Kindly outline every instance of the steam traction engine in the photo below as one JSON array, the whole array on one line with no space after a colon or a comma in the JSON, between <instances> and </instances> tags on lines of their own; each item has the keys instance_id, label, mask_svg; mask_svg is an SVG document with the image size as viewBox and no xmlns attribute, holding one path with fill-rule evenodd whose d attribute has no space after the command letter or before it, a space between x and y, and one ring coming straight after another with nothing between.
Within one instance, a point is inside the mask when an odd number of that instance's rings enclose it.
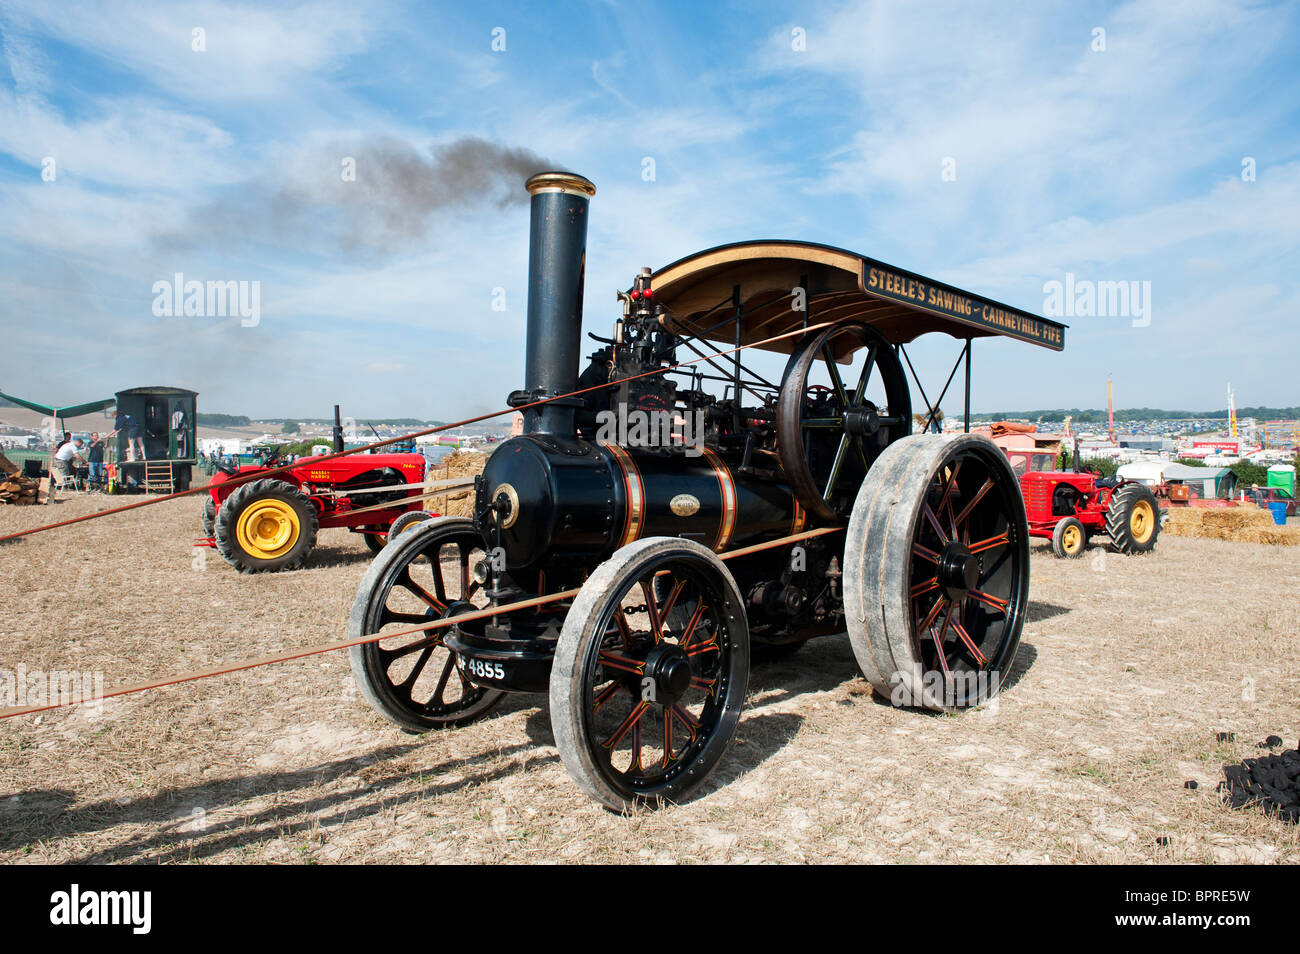
<instances>
[{"instance_id":1,"label":"steam traction engine","mask_svg":"<svg viewBox=\"0 0 1300 954\"><path fill-rule=\"evenodd\" d=\"M989 439L973 435L914 434L903 346L923 332L940 331L965 339L968 375L971 338L1001 333L1060 349L1063 327L838 249L793 242L752 242L712 249L634 278L611 338L602 338L581 375L581 313L590 182L571 173L543 173L528 180L532 208L525 386L508 399L525 414L524 434L499 446L476 483L475 517L430 519L395 537L374 561L360 585L350 620L350 639L397 632L352 648L352 668L366 698L383 716L412 732L464 724L487 713L507 692L548 692L555 740L568 771L585 791L615 811L645 800L680 800L704 779L723 753L740 716L751 660L789 655L812 636L847 632L861 670L877 690L903 704L940 708L981 704L997 692L1015 657L1028 597L1028 537L1021 495L1005 457ZM770 381L740 361L743 347L788 354L780 382ZM456 617L465 621L418 633L411 627Z\"/></svg>"}]
</instances>

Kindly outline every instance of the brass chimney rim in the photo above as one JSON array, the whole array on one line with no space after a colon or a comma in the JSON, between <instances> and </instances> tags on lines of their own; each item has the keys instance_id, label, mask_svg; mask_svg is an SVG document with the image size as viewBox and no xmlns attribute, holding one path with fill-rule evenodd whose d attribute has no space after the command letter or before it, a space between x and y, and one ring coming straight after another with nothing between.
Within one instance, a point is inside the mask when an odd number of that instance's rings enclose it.
<instances>
[{"instance_id":1,"label":"brass chimney rim","mask_svg":"<svg viewBox=\"0 0 1300 954\"><path fill-rule=\"evenodd\" d=\"M552 171L535 174L526 181L525 187L530 195L555 192L567 194L575 194L591 197L596 193L596 186L589 180L578 174L567 172Z\"/></svg>"}]
</instances>

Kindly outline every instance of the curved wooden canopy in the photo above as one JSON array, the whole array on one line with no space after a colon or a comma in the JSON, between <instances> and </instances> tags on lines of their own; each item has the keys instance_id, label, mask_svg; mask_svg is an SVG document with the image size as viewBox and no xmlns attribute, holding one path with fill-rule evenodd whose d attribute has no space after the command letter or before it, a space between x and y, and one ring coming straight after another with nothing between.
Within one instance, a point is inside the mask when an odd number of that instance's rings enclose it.
<instances>
[{"instance_id":1,"label":"curved wooden canopy","mask_svg":"<svg viewBox=\"0 0 1300 954\"><path fill-rule=\"evenodd\" d=\"M1002 335L1059 351L1064 349L1064 325L842 249L810 243L764 239L721 246L696 253L655 271L652 281L656 300L667 308L672 331L734 345L736 337L734 290L739 287L741 344L755 342L813 323L856 318L871 324L893 344L908 343L923 334L939 331L960 339ZM762 348L788 354L800 339L795 335ZM796 289L806 288L807 311L796 310Z\"/></svg>"}]
</instances>

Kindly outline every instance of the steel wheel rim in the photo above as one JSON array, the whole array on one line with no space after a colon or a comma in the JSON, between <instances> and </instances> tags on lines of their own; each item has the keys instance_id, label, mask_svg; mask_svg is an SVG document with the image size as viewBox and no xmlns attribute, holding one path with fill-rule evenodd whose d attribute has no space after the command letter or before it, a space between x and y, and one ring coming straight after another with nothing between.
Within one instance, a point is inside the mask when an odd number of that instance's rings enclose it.
<instances>
[{"instance_id":1,"label":"steel wheel rim","mask_svg":"<svg viewBox=\"0 0 1300 954\"><path fill-rule=\"evenodd\" d=\"M1073 553L1080 547L1082 535L1079 528L1074 526L1070 526L1064 529L1062 536L1062 544L1066 552Z\"/></svg>"},{"instance_id":2,"label":"steel wheel rim","mask_svg":"<svg viewBox=\"0 0 1300 954\"><path fill-rule=\"evenodd\" d=\"M1140 500L1134 506L1130 518L1130 531L1136 543L1146 543L1150 538L1154 521L1151 506L1146 500Z\"/></svg>"},{"instance_id":3,"label":"steel wheel rim","mask_svg":"<svg viewBox=\"0 0 1300 954\"><path fill-rule=\"evenodd\" d=\"M367 616L366 635L374 635L388 625L400 630L478 609L488 605L480 583L472 577L473 563L483 555L483 543L476 533L457 529L450 532L434 532L404 553L402 559L389 568L376 590L378 595ZM394 702L418 716L435 719L453 717L477 705L491 690L472 685L457 664L457 655L445 647L446 628L374 641L364 647L377 664L384 677L384 689Z\"/></svg>"},{"instance_id":4,"label":"steel wheel rim","mask_svg":"<svg viewBox=\"0 0 1300 954\"><path fill-rule=\"evenodd\" d=\"M300 528L296 512L290 505L280 500L266 499L253 502L240 515L236 525L236 533L239 544L245 551L262 559L273 559L290 551L298 539Z\"/></svg>"},{"instance_id":5,"label":"steel wheel rim","mask_svg":"<svg viewBox=\"0 0 1300 954\"><path fill-rule=\"evenodd\" d=\"M728 621L738 612L725 588L710 580L709 566L697 558L674 555L657 559L621 588L602 610L595 629L605 637L593 641L584 660L581 684L584 739L598 769L613 786L633 795L650 795L692 769L722 727L732 686L731 669L737 645ZM677 678L675 662L689 665L690 681L678 697L674 687L661 682ZM647 607L645 612L632 613L629 603ZM655 597L656 582L664 596ZM662 638L653 638L657 626Z\"/></svg>"},{"instance_id":6,"label":"steel wheel rim","mask_svg":"<svg viewBox=\"0 0 1300 954\"><path fill-rule=\"evenodd\" d=\"M1012 494L1019 493L984 449L971 448L945 459L931 478L912 535L911 557L906 581L909 597L909 622L913 649L927 673L940 672L946 692L960 698L964 682L985 676L987 689L970 689L972 699L995 693L1005 676L1027 606L1028 554Z\"/></svg>"}]
</instances>

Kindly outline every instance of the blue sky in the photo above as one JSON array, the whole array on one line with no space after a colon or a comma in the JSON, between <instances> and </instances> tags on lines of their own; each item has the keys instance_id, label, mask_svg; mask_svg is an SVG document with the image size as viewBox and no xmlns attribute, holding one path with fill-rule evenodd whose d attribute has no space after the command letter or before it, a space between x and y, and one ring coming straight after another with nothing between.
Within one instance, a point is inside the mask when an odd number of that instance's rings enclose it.
<instances>
[{"instance_id":1,"label":"blue sky","mask_svg":"<svg viewBox=\"0 0 1300 954\"><path fill-rule=\"evenodd\" d=\"M394 196L369 156L422 156L469 136L534 153L595 180L589 241L585 328L605 335L615 315L614 292L637 272L719 243L764 236L837 244L1041 314L1048 280L1150 281L1150 326L1115 317L1072 317L1063 355L1006 340L976 342L974 409L1103 406L1108 372L1120 406L1219 408L1230 380L1240 405L1300 403L1294 364L1300 352L1300 5L1217 1L1029 4L1009 20L1006 5L962 2L529 4L323 3L276 5L0 2L0 390L67 404L147 383L195 388L203 411L323 417L337 401L358 415L450 418L499 408L522 379L528 207L495 188L428 211ZM261 323L245 328L237 318L156 318L153 285L179 271L188 278L261 282ZM941 384L959 348L945 338L914 349L929 391ZM339 158L357 156L361 189L339 192ZM493 288L506 289L506 312L492 311ZM492 51L494 28L505 29L505 51ZM55 159L55 181L41 178L46 157ZM654 158L655 180L642 179L644 158ZM1254 159L1254 181L1242 180L1244 158ZM956 179L942 177L944 158L955 160ZM193 50L193 29L202 28L206 50Z\"/></svg>"}]
</instances>

